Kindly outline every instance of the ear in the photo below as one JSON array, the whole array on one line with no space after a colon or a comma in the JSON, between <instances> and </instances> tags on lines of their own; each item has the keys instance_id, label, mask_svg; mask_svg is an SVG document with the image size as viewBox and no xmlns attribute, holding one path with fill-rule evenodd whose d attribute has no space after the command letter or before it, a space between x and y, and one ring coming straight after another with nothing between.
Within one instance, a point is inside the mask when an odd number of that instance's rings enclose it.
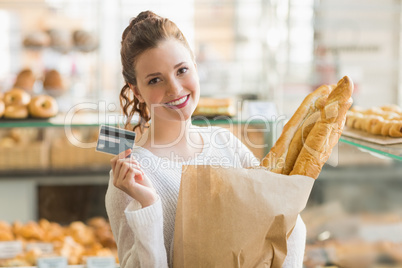
<instances>
[{"instance_id":1,"label":"ear","mask_svg":"<svg viewBox=\"0 0 402 268\"><path fill-rule=\"evenodd\" d=\"M140 93L137 86L130 84L129 85L130 89L132 90L135 97L142 103L144 103L145 102Z\"/></svg>"}]
</instances>

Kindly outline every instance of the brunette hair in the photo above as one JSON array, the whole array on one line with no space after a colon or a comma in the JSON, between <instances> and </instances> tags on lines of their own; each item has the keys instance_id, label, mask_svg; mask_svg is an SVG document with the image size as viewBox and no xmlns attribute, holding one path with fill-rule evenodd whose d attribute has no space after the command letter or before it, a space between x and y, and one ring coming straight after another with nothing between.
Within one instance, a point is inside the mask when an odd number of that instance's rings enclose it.
<instances>
[{"instance_id":1,"label":"brunette hair","mask_svg":"<svg viewBox=\"0 0 402 268\"><path fill-rule=\"evenodd\" d=\"M122 73L125 81L125 84L121 90L120 95L120 104L124 114L127 118L124 128L130 128L130 122L135 113L139 113L139 122L133 128L134 131L139 126L142 134L144 127L149 127L148 123L151 118L150 112L145 103L141 103L134 95L128 84L137 85L137 80L135 66L137 58L146 50L157 47L160 42L172 38L176 39L184 45L188 50L194 62L195 59L193 53L185 37L176 24L166 18L161 17L150 11L145 11L140 13L137 17L132 18L129 25L124 31L122 35L121 48Z\"/></svg>"}]
</instances>

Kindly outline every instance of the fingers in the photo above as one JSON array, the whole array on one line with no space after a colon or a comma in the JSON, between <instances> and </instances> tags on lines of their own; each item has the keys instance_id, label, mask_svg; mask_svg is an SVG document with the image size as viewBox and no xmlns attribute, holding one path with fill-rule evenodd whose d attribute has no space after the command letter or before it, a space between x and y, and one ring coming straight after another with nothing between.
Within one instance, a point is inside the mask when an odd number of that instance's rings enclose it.
<instances>
[{"instance_id":1,"label":"fingers","mask_svg":"<svg viewBox=\"0 0 402 268\"><path fill-rule=\"evenodd\" d=\"M126 158L124 159L119 159L116 161L115 166L113 172L113 182L116 187L118 187L126 183L134 183L132 182L128 182L126 181L132 179L139 180L143 180L144 173L141 169L139 164L135 159L131 158Z\"/></svg>"},{"instance_id":2,"label":"fingers","mask_svg":"<svg viewBox=\"0 0 402 268\"><path fill-rule=\"evenodd\" d=\"M120 165L120 169L119 173L115 174L117 175L116 178L117 176L117 181L122 182L125 180L126 175L130 168L129 164L125 162L124 162Z\"/></svg>"},{"instance_id":3,"label":"fingers","mask_svg":"<svg viewBox=\"0 0 402 268\"><path fill-rule=\"evenodd\" d=\"M114 170L117 160L121 159L125 159L127 156L131 154L131 148L128 149L112 158L110 162L111 162L112 169Z\"/></svg>"}]
</instances>

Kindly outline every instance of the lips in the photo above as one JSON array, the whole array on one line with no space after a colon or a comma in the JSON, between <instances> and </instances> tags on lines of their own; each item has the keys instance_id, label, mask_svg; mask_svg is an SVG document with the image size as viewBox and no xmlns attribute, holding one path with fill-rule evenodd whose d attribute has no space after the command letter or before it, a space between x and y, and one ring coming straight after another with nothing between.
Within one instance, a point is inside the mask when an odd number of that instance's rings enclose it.
<instances>
[{"instance_id":1,"label":"lips","mask_svg":"<svg viewBox=\"0 0 402 268\"><path fill-rule=\"evenodd\" d=\"M188 104L187 103L189 99L189 94L174 100L164 104L170 108L178 109L183 107Z\"/></svg>"}]
</instances>

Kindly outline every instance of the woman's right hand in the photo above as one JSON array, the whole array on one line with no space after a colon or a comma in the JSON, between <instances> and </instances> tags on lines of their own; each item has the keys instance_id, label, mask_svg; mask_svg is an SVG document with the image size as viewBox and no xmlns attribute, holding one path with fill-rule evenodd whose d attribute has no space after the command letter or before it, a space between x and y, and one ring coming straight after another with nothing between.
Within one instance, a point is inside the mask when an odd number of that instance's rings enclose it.
<instances>
[{"instance_id":1,"label":"woman's right hand","mask_svg":"<svg viewBox=\"0 0 402 268\"><path fill-rule=\"evenodd\" d=\"M141 169L139 163L133 157L125 158L131 153L131 149L127 149L127 150L112 158L111 160L111 164L113 172L113 182L114 186L123 191L141 204L143 208L151 205L156 202L157 198L158 198L155 190L150 180L149 180Z\"/></svg>"}]
</instances>

